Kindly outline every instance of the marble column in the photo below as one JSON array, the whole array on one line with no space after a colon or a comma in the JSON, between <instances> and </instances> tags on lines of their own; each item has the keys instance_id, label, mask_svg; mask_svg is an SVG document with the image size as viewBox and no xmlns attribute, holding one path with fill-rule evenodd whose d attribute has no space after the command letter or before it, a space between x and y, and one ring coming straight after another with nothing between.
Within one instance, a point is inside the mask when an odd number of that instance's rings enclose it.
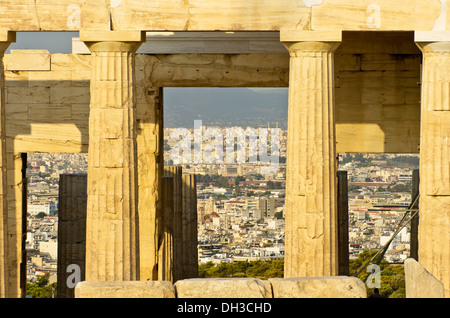
<instances>
[{"instance_id":1,"label":"marble column","mask_svg":"<svg viewBox=\"0 0 450 318\"><path fill-rule=\"evenodd\" d=\"M163 151L164 140L163 139L163 89L159 87L148 87L148 79L144 76L140 76L141 82L137 85L138 92L137 113L137 120L138 124L137 135L138 167L138 183L139 187L138 208L139 214L140 276L140 280L144 281L151 280L158 280L158 234L162 225L162 181L164 160Z\"/></svg>"},{"instance_id":2,"label":"marble column","mask_svg":"<svg viewBox=\"0 0 450 318\"><path fill-rule=\"evenodd\" d=\"M334 53L341 41L341 32L285 32L281 31L281 40L290 53L288 126L286 198L285 266L285 277L306 276L326 276L337 275L338 269L337 202L337 166L335 136L333 63Z\"/></svg>"},{"instance_id":3,"label":"marble column","mask_svg":"<svg viewBox=\"0 0 450 318\"><path fill-rule=\"evenodd\" d=\"M161 220L162 223L160 227L160 231L158 237L158 280L163 281L169 281L174 282L174 205L175 201L173 197L174 195L174 177L165 175L162 179L163 187L163 214Z\"/></svg>"},{"instance_id":4,"label":"marble column","mask_svg":"<svg viewBox=\"0 0 450 318\"><path fill-rule=\"evenodd\" d=\"M450 297L450 32L416 32L415 37L416 43L423 53L422 76L421 122L420 141L420 157L419 212L420 218L418 234L418 260L421 265L444 284L445 290L445 297Z\"/></svg>"},{"instance_id":5,"label":"marble column","mask_svg":"<svg viewBox=\"0 0 450 318\"><path fill-rule=\"evenodd\" d=\"M85 42L92 54L91 65L91 95L89 125L88 180L87 191L88 195L86 229L86 281L122 281L139 280L139 252L138 195L136 125L135 62L135 52L145 39L145 33L129 31L115 31L95 32L80 32L80 39Z\"/></svg>"},{"instance_id":6,"label":"marble column","mask_svg":"<svg viewBox=\"0 0 450 318\"><path fill-rule=\"evenodd\" d=\"M182 166L168 166L164 168L164 176L172 177L173 186L172 191L169 196L173 201L172 209L167 211L172 212L171 222L171 226L164 226L164 228L171 228L172 230L173 250L171 251L173 263L173 281L175 282L183 277L181 276L182 266L182 258L181 256L183 248L182 235L182 224L183 202L183 195L182 191L183 187L182 180L183 173ZM164 217L166 220L166 215Z\"/></svg>"},{"instance_id":7,"label":"marble column","mask_svg":"<svg viewBox=\"0 0 450 318\"><path fill-rule=\"evenodd\" d=\"M61 174L59 181L58 222L57 281L57 298L74 298L74 286L76 282L85 280L85 268L86 218L87 188L87 175L77 174Z\"/></svg>"},{"instance_id":8,"label":"marble column","mask_svg":"<svg viewBox=\"0 0 450 318\"><path fill-rule=\"evenodd\" d=\"M197 218L197 202L196 179L195 174L187 174L182 176L183 196L182 227L182 270L181 275L182 279L193 278L198 278L198 241Z\"/></svg>"},{"instance_id":9,"label":"marble column","mask_svg":"<svg viewBox=\"0 0 450 318\"><path fill-rule=\"evenodd\" d=\"M0 189L0 277L0 297L20 297L22 293L20 289L20 269L21 255L17 254L21 249L21 244L22 234L20 236L21 222L8 226L8 219L13 220L16 216L8 217L7 192L7 185L6 132L6 127L5 119L6 113L5 109L6 105L5 96L5 83L3 61L3 57L6 50L12 42L15 42L15 32L0 31L0 178L1 182ZM10 227L15 227L18 232L9 235ZM9 242L10 238L16 241ZM12 251L11 255L7 252Z\"/></svg>"}]
</instances>

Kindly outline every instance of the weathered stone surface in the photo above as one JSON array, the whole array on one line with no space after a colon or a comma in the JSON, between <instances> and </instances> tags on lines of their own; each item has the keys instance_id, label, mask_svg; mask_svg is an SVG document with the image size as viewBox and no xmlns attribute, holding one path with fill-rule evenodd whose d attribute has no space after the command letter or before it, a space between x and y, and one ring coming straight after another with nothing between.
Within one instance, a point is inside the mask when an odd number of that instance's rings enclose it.
<instances>
[{"instance_id":1,"label":"weathered stone surface","mask_svg":"<svg viewBox=\"0 0 450 318\"><path fill-rule=\"evenodd\" d=\"M285 243L285 277L312 276L331 276L337 274L337 211L336 207L337 193L335 126L333 67L334 52L339 45L340 38L338 36L334 42L284 42L290 54L290 61L287 156L286 179L286 220ZM293 38L284 35L289 41Z\"/></svg>"},{"instance_id":2,"label":"weathered stone surface","mask_svg":"<svg viewBox=\"0 0 450 318\"><path fill-rule=\"evenodd\" d=\"M14 188L7 183L12 181L7 179L8 172L7 167L8 162L7 157L7 151L5 97L5 81L3 59L4 53L11 42L1 39L5 42L0 42L0 297L14 297L19 294L20 287L19 266L17 260L20 256L21 250L20 242L15 240L21 236L20 228L10 224L10 218L14 219L18 216L15 213L9 214L11 203L7 204L9 199L8 195L15 194ZM1 32L0 35L8 38L9 32ZM22 221L16 222L20 227Z\"/></svg>"},{"instance_id":3,"label":"weathered stone surface","mask_svg":"<svg viewBox=\"0 0 450 318\"><path fill-rule=\"evenodd\" d=\"M280 278L272 278L268 280L272 286L274 298L367 298L367 293L364 283L359 279L354 277L338 276L334 276L332 277L302 277Z\"/></svg>"},{"instance_id":4,"label":"weathered stone surface","mask_svg":"<svg viewBox=\"0 0 450 318\"><path fill-rule=\"evenodd\" d=\"M163 96L163 92L162 88L152 87L148 87L144 78L137 85L147 94L142 94L136 106L137 126L137 147L139 199L138 200L139 222L140 270L140 280L158 280L158 233L161 222L162 196L163 154L162 156L163 136L163 107L162 102Z\"/></svg>"},{"instance_id":5,"label":"weathered stone surface","mask_svg":"<svg viewBox=\"0 0 450 318\"><path fill-rule=\"evenodd\" d=\"M420 42L417 43L423 54L421 117L420 150L420 196L419 211L420 220L419 225L418 260L429 272L444 284L446 297L450 297L450 215L449 211L450 203L450 88L450 33L441 34L443 41L434 42L427 42L426 33L416 37ZM431 33L428 41L433 38Z\"/></svg>"},{"instance_id":6,"label":"weathered stone surface","mask_svg":"<svg viewBox=\"0 0 450 318\"><path fill-rule=\"evenodd\" d=\"M163 208L157 218L158 230L157 236L158 256L157 269L158 267L158 280L165 280L173 282L174 276L174 226L174 215L173 211L174 207L174 201L173 197L174 193L174 182L172 176L163 176L162 180L163 186L162 194L163 198Z\"/></svg>"},{"instance_id":7,"label":"weathered stone surface","mask_svg":"<svg viewBox=\"0 0 450 318\"><path fill-rule=\"evenodd\" d=\"M86 218L86 202L87 196L86 192L87 182L87 175L61 174L59 182L59 196L58 219L58 234L57 285L57 298L74 298L74 293L73 282L68 279L72 272L70 268L72 264L79 266L80 270L79 281L85 281L85 260Z\"/></svg>"},{"instance_id":8,"label":"weathered stone surface","mask_svg":"<svg viewBox=\"0 0 450 318\"><path fill-rule=\"evenodd\" d=\"M78 283L75 289L75 298L175 298L175 290L173 284L167 281L91 281L83 281Z\"/></svg>"},{"instance_id":9,"label":"weathered stone surface","mask_svg":"<svg viewBox=\"0 0 450 318\"><path fill-rule=\"evenodd\" d=\"M137 133L134 54L141 42L132 42L135 32L130 35L130 42L126 41L125 35L121 33L117 36L126 42L114 42L116 34L105 38L113 42L86 42L92 53L91 97L89 125L88 180L87 190L88 196L87 204L86 247L86 280L111 280L126 281L139 279L139 255L138 192L136 131Z\"/></svg>"},{"instance_id":10,"label":"weathered stone surface","mask_svg":"<svg viewBox=\"0 0 450 318\"><path fill-rule=\"evenodd\" d=\"M441 10L444 9L443 20L444 18L443 28L446 28L445 17L445 2L436 1L434 2L425 2L417 1L413 4L410 0L399 0L394 3L388 0L375 1L369 0L359 0L350 2L346 0L328 0L326 1L319 1L320 5L314 6L312 10L312 20L311 25L314 30L328 30L332 29L349 30L430 30L436 26L436 21L439 19ZM410 19L411 15L417 16L417 19Z\"/></svg>"},{"instance_id":11,"label":"weathered stone surface","mask_svg":"<svg viewBox=\"0 0 450 318\"><path fill-rule=\"evenodd\" d=\"M24 71L22 70L31 71L29 70L38 71L50 71L51 67L50 54L48 50L11 50L11 53L5 56L4 60L5 68L9 71Z\"/></svg>"},{"instance_id":12,"label":"weathered stone surface","mask_svg":"<svg viewBox=\"0 0 450 318\"><path fill-rule=\"evenodd\" d=\"M197 201L196 180L196 176L192 174L182 176L183 182L183 203L182 226L182 245L181 278L193 278L198 277L198 254L197 219Z\"/></svg>"},{"instance_id":13,"label":"weathered stone surface","mask_svg":"<svg viewBox=\"0 0 450 318\"><path fill-rule=\"evenodd\" d=\"M418 262L411 258L407 258L404 263L405 273L405 278L406 298L443 298L445 294L444 284L435 277L430 273Z\"/></svg>"},{"instance_id":14,"label":"weathered stone surface","mask_svg":"<svg viewBox=\"0 0 450 318\"><path fill-rule=\"evenodd\" d=\"M172 223L170 227L172 231L172 244L173 250L170 252L173 256L173 282L183 278L181 275L181 266L182 262L181 255L183 247L182 242L182 222L183 204L182 181L182 166L168 166L164 168L164 176L168 176L172 177L173 186L172 187L172 192L169 196L173 201L172 209L171 210L172 216L170 221Z\"/></svg>"},{"instance_id":15,"label":"weathered stone surface","mask_svg":"<svg viewBox=\"0 0 450 318\"><path fill-rule=\"evenodd\" d=\"M149 2L145 0L86 1L79 0L38 1L22 0L3 0L0 6L0 12L4 18L0 22L0 29L19 31L73 31L86 29L97 30L108 30L112 28L120 30L191 31L212 31L216 30L233 31L270 31L284 29L343 30L449 30L446 18L447 9L447 1L399 0L394 3L389 0L326 0L285 0L281 2L268 0L232 0L226 1L212 0L206 1L192 0L188 1L170 0Z\"/></svg>"},{"instance_id":16,"label":"weathered stone surface","mask_svg":"<svg viewBox=\"0 0 450 318\"><path fill-rule=\"evenodd\" d=\"M182 1L170 0L162 2L157 1L149 3L143 0L127 1L127 3L111 10L111 16L114 22L114 26L120 29L135 29L143 30L147 29L160 31L173 30L199 31L227 29L231 31L244 30L254 31L259 30L277 30L281 28L296 29L308 29L310 19L310 9L303 2L294 0L286 0L281 2L254 0L248 0L244 3L240 0L232 0L225 2L217 0L203 1Z\"/></svg>"},{"instance_id":17,"label":"weathered stone surface","mask_svg":"<svg viewBox=\"0 0 450 318\"><path fill-rule=\"evenodd\" d=\"M272 298L272 291L270 283L267 281L251 278L201 278L195 279L189 279L177 281L175 284L177 298Z\"/></svg>"}]
</instances>

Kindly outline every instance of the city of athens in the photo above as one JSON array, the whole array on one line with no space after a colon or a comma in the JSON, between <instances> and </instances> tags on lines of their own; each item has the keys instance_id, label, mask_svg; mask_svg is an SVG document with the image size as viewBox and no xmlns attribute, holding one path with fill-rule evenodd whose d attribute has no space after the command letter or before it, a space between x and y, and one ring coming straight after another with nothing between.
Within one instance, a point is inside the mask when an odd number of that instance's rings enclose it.
<instances>
[{"instance_id":1,"label":"city of athens","mask_svg":"<svg viewBox=\"0 0 450 318\"><path fill-rule=\"evenodd\" d=\"M156 1L134 0L0 0L0 144L0 298L15 299L127 299L138 298L163 313L209 315L243 313L277 314L294 312L301 306L318 307L301 299L449 299L450 295L450 29L448 0L245 0L178 0Z\"/></svg>"}]
</instances>

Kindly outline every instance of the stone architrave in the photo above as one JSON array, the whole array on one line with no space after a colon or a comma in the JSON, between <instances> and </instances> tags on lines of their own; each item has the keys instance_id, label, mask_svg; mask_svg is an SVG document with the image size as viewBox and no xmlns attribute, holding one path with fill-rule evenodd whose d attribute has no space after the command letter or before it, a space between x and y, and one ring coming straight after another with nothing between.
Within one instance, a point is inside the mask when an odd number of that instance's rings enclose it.
<instances>
[{"instance_id":1,"label":"stone architrave","mask_svg":"<svg viewBox=\"0 0 450 318\"><path fill-rule=\"evenodd\" d=\"M341 32L311 32L281 31L281 40L290 53L290 67L288 121L286 200L285 267L285 277L306 276L330 276L337 275L338 269L337 202L337 165L335 139L334 92L333 72L334 68L334 52L341 43Z\"/></svg>"},{"instance_id":2,"label":"stone architrave","mask_svg":"<svg viewBox=\"0 0 450 318\"><path fill-rule=\"evenodd\" d=\"M139 280L139 231L137 206L138 202L137 154L136 135L135 54L136 50L145 39L144 33L116 31L95 32L88 31L80 33L80 37L92 51L91 66L91 95L89 125L88 177L87 191L88 195L86 229L86 281L122 281Z\"/></svg>"},{"instance_id":3,"label":"stone architrave","mask_svg":"<svg viewBox=\"0 0 450 318\"><path fill-rule=\"evenodd\" d=\"M3 56L6 50L12 42L15 42L15 32L0 31L0 178L1 182L0 187L0 297L18 297L20 294L20 288L18 279L10 284L9 280L20 277L15 274L18 270L18 266L17 265L20 261L20 257L16 257L15 262L10 262L11 258L7 255L8 247L8 227L7 182L6 137L6 126L5 119L6 115L5 108L5 82L3 60ZM8 271L13 271L13 275ZM13 264L16 264L15 268Z\"/></svg>"},{"instance_id":4,"label":"stone architrave","mask_svg":"<svg viewBox=\"0 0 450 318\"><path fill-rule=\"evenodd\" d=\"M420 193L419 210L420 219L419 226L418 258L421 265L430 273L444 284L446 297L450 297L450 32L416 32L415 37L416 43L423 53L421 117L420 148L420 180L419 189Z\"/></svg>"}]
</instances>

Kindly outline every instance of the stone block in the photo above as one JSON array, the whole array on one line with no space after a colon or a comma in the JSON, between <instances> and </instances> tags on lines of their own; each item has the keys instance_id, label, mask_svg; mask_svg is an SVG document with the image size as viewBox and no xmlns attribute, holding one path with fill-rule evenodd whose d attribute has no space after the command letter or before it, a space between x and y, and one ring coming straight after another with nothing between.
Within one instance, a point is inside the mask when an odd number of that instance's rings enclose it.
<instances>
[{"instance_id":1,"label":"stone block","mask_svg":"<svg viewBox=\"0 0 450 318\"><path fill-rule=\"evenodd\" d=\"M195 278L193 279L180 280L175 283L177 298L272 298L272 291L270 283L268 281L252 278Z\"/></svg>"},{"instance_id":2,"label":"stone block","mask_svg":"<svg viewBox=\"0 0 450 318\"><path fill-rule=\"evenodd\" d=\"M6 55L4 61L7 71L51 71L50 60L50 55L49 51L45 50L11 50L11 53Z\"/></svg>"},{"instance_id":3,"label":"stone block","mask_svg":"<svg viewBox=\"0 0 450 318\"><path fill-rule=\"evenodd\" d=\"M367 293L364 283L359 279L354 277L340 276L330 276L328 277L302 277L280 278L274 278L268 279L272 286L274 298L367 298Z\"/></svg>"},{"instance_id":4,"label":"stone block","mask_svg":"<svg viewBox=\"0 0 450 318\"><path fill-rule=\"evenodd\" d=\"M55 104L64 103L74 103L79 104L84 103L89 104L90 100L90 93L89 88L85 87L75 87L50 87L50 102Z\"/></svg>"},{"instance_id":5,"label":"stone block","mask_svg":"<svg viewBox=\"0 0 450 318\"><path fill-rule=\"evenodd\" d=\"M49 103L50 101L50 87L9 87L6 89L7 95L6 94L7 103L11 104L38 103L36 104Z\"/></svg>"},{"instance_id":6,"label":"stone block","mask_svg":"<svg viewBox=\"0 0 450 318\"><path fill-rule=\"evenodd\" d=\"M46 123L51 122L66 122L71 120L71 112L72 112L70 104L52 104L47 103L43 104L31 104L28 109L28 119L33 122L42 122Z\"/></svg>"},{"instance_id":7,"label":"stone block","mask_svg":"<svg viewBox=\"0 0 450 318\"><path fill-rule=\"evenodd\" d=\"M173 284L167 281L82 281L77 284L75 288L75 298L175 298L175 290Z\"/></svg>"},{"instance_id":8,"label":"stone block","mask_svg":"<svg viewBox=\"0 0 450 318\"><path fill-rule=\"evenodd\" d=\"M445 293L444 284L435 277L430 273L418 262L411 258L407 258L404 263L405 273L406 298L445 298Z\"/></svg>"}]
</instances>

